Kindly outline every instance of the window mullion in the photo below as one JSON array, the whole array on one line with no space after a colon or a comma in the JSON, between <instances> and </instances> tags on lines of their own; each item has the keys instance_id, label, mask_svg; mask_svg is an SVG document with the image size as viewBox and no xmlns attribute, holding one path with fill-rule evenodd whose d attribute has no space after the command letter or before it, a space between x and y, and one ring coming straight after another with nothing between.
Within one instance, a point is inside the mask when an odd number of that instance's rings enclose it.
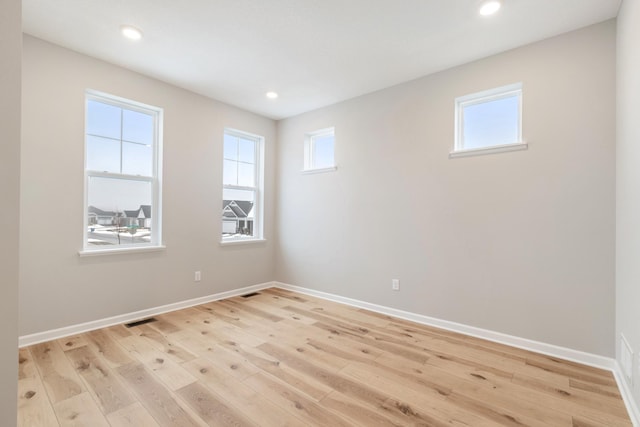
<instances>
[{"instance_id":1,"label":"window mullion","mask_svg":"<svg viewBox=\"0 0 640 427\"><path fill-rule=\"evenodd\" d=\"M224 189L233 190L251 191L255 191L257 188L257 186L243 186L226 184L222 186Z\"/></svg>"},{"instance_id":2,"label":"window mullion","mask_svg":"<svg viewBox=\"0 0 640 427\"><path fill-rule=\"evenodd\" d=\"M124 172L123 171L123 140L124 114L124 109L121 108L120 111L120 163L120 173Z\"/></svg>"}]
</instances>

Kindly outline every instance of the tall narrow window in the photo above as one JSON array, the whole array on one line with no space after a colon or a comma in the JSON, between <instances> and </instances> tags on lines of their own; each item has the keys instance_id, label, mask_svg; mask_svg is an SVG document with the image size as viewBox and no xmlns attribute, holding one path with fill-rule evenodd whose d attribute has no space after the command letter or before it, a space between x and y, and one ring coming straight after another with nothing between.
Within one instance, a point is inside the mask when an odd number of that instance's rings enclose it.
<instances>
[{"instance_id":1,"label":"tall narrow window","mask_svg":"<svg viewBox=\"0 0 640 427\"><path fill-rule=\"evenodd\" d=\"M335 129L332 127L305 134L304 157L304 171L326 171L335 170Z\"/></svg>"},{"instance_id":2,"label":"tall narrow window","mask_svg":"<svg viewBox=\"0 0 640 427\"><path fill-rule=\"evenodd\" d=\"M518 83L456 98L456 130L454 150L451 154L507 151L526 148L526 144L522 143L522 84Z\"/></svg>"},{"instance_id":3,"label":"tall narrow window","mask_svg":"<svg viewBox=\"0 0 640 427\"><path fill-rule=\"evenodd\" d=\"M235 130L226 129L224 135L223 162L223 192L222 215L222 242L258 240L263 238L262 215L263 193L263 152L264 138Z\"/></svg>"},{"instance_id":4,"label":"tall narrow window","mask_svg":"<svg viewBox=\"0 0 640 427\"><path fill-rule=\"evenodd\" d=\"M160 198L161 192L160 174L162 109L91 91L86 93L85 154L85 230L84 247L85 251L143 246L161 246Z\"/></svg>"}]
</instances>

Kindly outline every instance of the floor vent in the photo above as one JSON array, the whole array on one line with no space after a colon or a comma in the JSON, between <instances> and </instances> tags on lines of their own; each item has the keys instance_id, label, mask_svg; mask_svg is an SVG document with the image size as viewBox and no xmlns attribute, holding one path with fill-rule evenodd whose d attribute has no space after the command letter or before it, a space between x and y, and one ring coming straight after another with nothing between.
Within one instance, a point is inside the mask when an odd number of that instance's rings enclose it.
<instances>
[{"instance_id":1,"label":"floor vent","mask_svg":"<svg viewBox=\"0 0 640 427\"><path fill-rule=\"evenodd\" d=\"M125 327L129 328L134 327L153 322L157 321L157 319L152 317L150 318L144 319L137 321L132 322L124 324Z\"/></svg>"},{"instance_id":2,"label":"floor vent","mask_svg":"<svg viewBox=\"0 0 640 427\"><path fill-rule=\"evenodd\" d=\"M261 295L257 292L251 292L253 293L244 294L246 295L241 295L242 298L247 298L252 297L257 295Z\"/></svg>"}]
</instances>

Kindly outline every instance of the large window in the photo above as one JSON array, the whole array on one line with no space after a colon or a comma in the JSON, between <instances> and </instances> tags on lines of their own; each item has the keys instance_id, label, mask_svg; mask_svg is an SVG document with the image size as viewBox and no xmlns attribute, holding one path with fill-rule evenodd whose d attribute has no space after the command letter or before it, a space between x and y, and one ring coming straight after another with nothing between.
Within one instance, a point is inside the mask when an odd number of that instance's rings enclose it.
<instances>
[{"instance_id":1,"label":"large window","mask_svg":"<svg viewBox=\"0 0 640 427\"><path fill-rule=\"evenodd\" d=\"M526 144L522 143L522 84L518 83L456 98L456 121L455 144L452 154L461 153L479 153L503 151L526 148Z\"/></svg>"},{"instance_id":2,"label":"large window","mask_svg":"<svg viewBox=\"0 0 640 427\"><path fill-rule=\"evenodd\" d=\"M160 199L161 131L162 111L158 108L91 91L86 93L85 154L85 201L85 230L84 251L143 246L161 246Z\"/></svg>"},{"instance_id":3,"label":"large window","mask_svg":"<svg viewBox=\"0 0 640 427\"><path fill-rule=\"evenodd\" d=\"M223 192L222 215L222 242L255 240L263 238L262 226L263 178L263 138L243 132L227 129L224 134L223 163Z\"/></svg>"},{"instance_id":4,"label":"large window","mask_svg":"<svg viewBox=\"0 0 640 427\"><path fill-rule=\"evenodd\" d=\"M304 171L316 172L335 170L335 131L333 127L315 131L310 133L305 134L304 151Z\"/></svg>"}]
</instances>

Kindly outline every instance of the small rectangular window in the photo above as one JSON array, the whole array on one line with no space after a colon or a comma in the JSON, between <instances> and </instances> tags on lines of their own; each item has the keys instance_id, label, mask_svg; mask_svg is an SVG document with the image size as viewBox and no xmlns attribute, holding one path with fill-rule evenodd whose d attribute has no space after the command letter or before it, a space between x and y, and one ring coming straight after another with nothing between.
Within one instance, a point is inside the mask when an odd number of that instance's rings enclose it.
<instances>
[{"instance_id":1,"label":"small rectangular window","mask_svg":"<svg viewBox=\"0 0 640 427\"><path fill-rule=\"evenodd\" d=\"M84 251L90 250L161 245L160 196L161 192L160 183L162 109L100 93L88 91L86 95L85 130L85 204Z\"/></svg>"},{"instance_id":2,"label":"small rectangular window","mask_svg":"<svg viewBox=\"0 0 640 427\"><path fill-rule=\"evenodd\" d=\"M526 148L526 144L522 143L522 84L518 83L460 97L455 100L455 120L456 124L454 149L452 156L458 153L483 154L489 152L507 151Z\"/></svg>"},{"instance_id":3,"label":"small rectangular window","mask_svg":"<svg viewBox=\"0 0 640 427\"><path fill-rule=\"evenodd\" d=\"M304 171L326 171L335 170L335 129L332 127L305 134L304 157Z\"/></svg>"},{"instance_id":4,"label":"small rectangular window","mask_svg":"<svg viewBox=\"0 0 640 427\"><path fill-rule=\"evenodd\" d=\"M223 156L223 192L222 215L222 242L254 240L259 240L263 238L262 220L263 182L263 152L264 138L239 131L226 129L224 133Z\"/></svg>"}]
</instances>

